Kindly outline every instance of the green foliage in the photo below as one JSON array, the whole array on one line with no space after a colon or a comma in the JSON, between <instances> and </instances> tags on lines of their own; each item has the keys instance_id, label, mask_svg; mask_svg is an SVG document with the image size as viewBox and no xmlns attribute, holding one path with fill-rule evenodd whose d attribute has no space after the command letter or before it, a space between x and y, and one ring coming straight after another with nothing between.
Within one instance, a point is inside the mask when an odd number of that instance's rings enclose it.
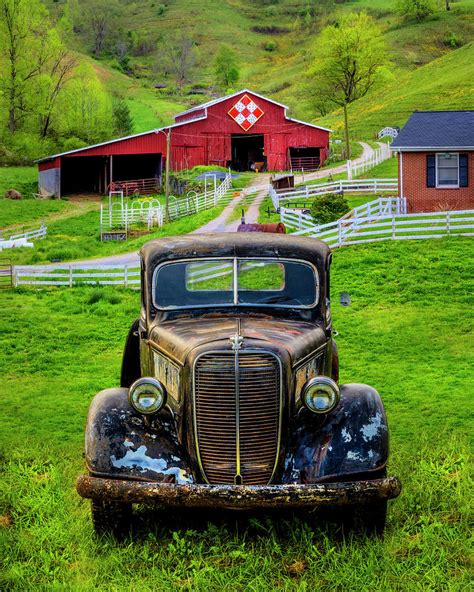
<instances>
[{"instance_id":1,"label":"green foliage","mask_svg":"<svg viewBox=\"0 0 474 592\"><path fill-rule=\"evenodd\" d=\"M98 390L119 384L122 349L131 323L139 314L139 293L114 287L91 287L0 291L0 362L3 429L0 433L1 531L0 588L13 591L36 590L192 590L198 592L246 590L377 591L470 590L472 480L469 441L472 429L468 409L473 386L468 285L458 279L469 275L466 258L471 238L424 241L404 241L345 248L334 251L332 317L337 328L343 382L367 382L380 390L387 412L391 433L391 456L388 471L402 478L403 494L389 505L388 531L381 541L343 535L321 517L306 512L242 515L136 509L133 536L122 542L93 536L89 503L78 497L73 483L83 470L84 425L91 398ZM353 305L344 309L336 298L341 289L350 292Z\"/></svg>"},{"instance_id":2,"label":"green foliage","mask_svg":"<svg viewBox=\"0 0 474 592\"><path fill-rule=\"evenodd\" d=\"M314 80L317 92L323 97L336 104L344 107L346 144L347 156L351 157L347 112L347 105L366 95L373 86L377 84L386 73L389 62L387 55L387 49L380 28L372 17L363 12L343 16L336 24L326 27L318 39L316 53L316 64L310 75Z\"/></svg>"},{"instance_id":3,"label":"green foliage","mask_svg":"<svg viewBox=\"0 0 474 592\"><path fill-rule=\"evenodd\" d=\"M312 204L310 210L311 215L316 223L320 224L324 224L338 220L342 216L349 211L349 203L342 193L336 194L328 194L316 198Z\"/></svg>"},{"instance_id":4,"label":"green foliage","mask_svg":"<svg viewBox=\"0 0 474 592\"><path fill-rule=\"evenodd\" d=\"M133 122L128 105L124 100L120 98L115 98L113 106L114 127L115 133L120 137L122 137L133 134Z\"/></svg>"},{"instance_id":5,"label":"green foliage","mask_svg":"<svg viewBox=\"0 0 474 592\"><path fill-rule=\"evenodd\" d=\"M215 73L217 81L223 88L227 89L233 85L236 84L239 79L240 74L236 55L232 49L227 45L221 45L215 59Z\"/></svg>"},{"instance_id":6,"label":"green foliage","mask_svg":"<svg viewBox=\"0 0 474 592\"><path fill-rule=\"evenodd\" d=\"M436 12L437 8L436 0L397 0L397 10L406 18L415 20L420 22L432 16Z\"/></svg>"}]
</instances>

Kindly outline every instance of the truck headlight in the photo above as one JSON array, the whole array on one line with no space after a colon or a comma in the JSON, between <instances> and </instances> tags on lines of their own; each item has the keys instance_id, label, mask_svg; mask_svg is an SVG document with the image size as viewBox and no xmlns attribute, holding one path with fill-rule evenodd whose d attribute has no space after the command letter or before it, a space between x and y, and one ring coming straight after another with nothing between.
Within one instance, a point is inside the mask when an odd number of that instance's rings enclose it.
<instances>
[{"instance_id":1,"label":"truck headlight","mask_svg":"<svg viewBox=\"0 0 474 592\"><path fill-rule=\"evenodd\" d=\"M129 390L129 401L133 408L140 413L145 414L152 414L157 412L162 408L166 401L166 390L159 380L149 377L139 379L132 384Z\"/></svg>"},{"instance_id":2,"label":"truck headlight","mask_svg":"<svg viewBox=\"0 0 474 592\"><path fill-rule=\"evenodd\" d=\"M311 379L304 385L301 397L305 406L311 411L315 413L321 414L330 412L338 404L340 397L339 388L335 381L328 377L323 376L319 376Z\"/></svg>"}]
</instances>

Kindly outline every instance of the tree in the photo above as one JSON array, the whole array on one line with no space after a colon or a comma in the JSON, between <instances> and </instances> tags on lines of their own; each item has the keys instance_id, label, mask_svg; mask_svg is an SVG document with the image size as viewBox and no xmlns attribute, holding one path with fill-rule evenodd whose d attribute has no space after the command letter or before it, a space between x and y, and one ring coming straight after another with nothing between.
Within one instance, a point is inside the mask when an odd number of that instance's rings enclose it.
<instances>
[{"instance_id":1,"label":"tree","mask_svg":"<svg viewBox=\"0 0 474 592\"><path fill-rule=\"evenodd\" d=\"M122 137L130 135L133 133L133 120L130 113L130 110L126 102L121 98L115 98L113 105L113 112L115 131L118 136Z\"/></svg>"},{"instance_id":2,"label":"tree","mask_svg":"<svg viewBox=\"0 0 474 592\"><path fill-rule=\"evenodd\" d=\"M319 38L317 46L317 60L316 65L310 73L316 84L315 91L335 104L343 107L347 158L351 158L350 147L348 117L347 108L350 103L366 95L371 88L382 78L389 64L385 44L380 30L373 18L362 12L357 14L349 14L341 18L338 23L325 28Z\"/></svg>"},{"instance_id":3,"label":"tree","mask_svg":"<svg viewBox=\"0 0 474 592\"><path fill-rule=\"evenodd\" d=\"M41 71L49 56L48 47L48 30L43 23L47 16L46 10L38 0L0 0L0 80L7 103L8 119L8 128L11 133L16 132L30 109L29 103L32 96L31 88L33 80L40 75Z\"/></svg>"},{"instance_id":4,"label":"tree","mask_svg":"<svg viewBox=\"0 0 474 592\"><path fill-rule=\"evenodd\" d=\"M184 29L180 29L170 38L164 40L159 48L159 62L156 64L155 71L161 71L166 75L171 74L179 88L190 82L192 70L196 62L196 45L194 40Z\"/></svg>"},{"instance_id":5,"label":"tree","mask_svg":"<svg viewBox=\"0 0 474 592\"><path fill-rule=\"evenodd\" d=\"M116 36L116 32L118 28L118 20L123 11L123 7L118 0L73 0L69 0L68 5L68 9L69 17L72 21L74 31L81 34L90 44L93 55L98 59L110 45L110 41Z\"/></svg>"},{"instance_id":6,"label":"tree","mask_svg":"<svg viewBox=\"0 0 474 592\"><path fill-rule=\"evenodd\" d=\"M215 72L218 83L225 88L228 88L233 85L238 81L240 74L235 53L233 51L228 45L221 45L215 60Z\"/></svg>"},{"instance_id":7,"label":"tree","mask_svg":"<svg viewBox=\"0 0 474 592\"><path fill-rule=\"evenodd\" d=\"M413 19L420 22L434 14L436 10L436 0L398 0L398 10L406 19Z\"/></svg>"}]
</instances>

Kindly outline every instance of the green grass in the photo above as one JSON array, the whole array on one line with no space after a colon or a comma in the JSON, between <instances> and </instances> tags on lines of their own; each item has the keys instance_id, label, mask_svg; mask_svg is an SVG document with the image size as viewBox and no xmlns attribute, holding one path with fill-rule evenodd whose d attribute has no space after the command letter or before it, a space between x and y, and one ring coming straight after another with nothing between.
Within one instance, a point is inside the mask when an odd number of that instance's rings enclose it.
<instances>
[{"instance_id":1,"label":"green grass","mask_svg":"<svg viewBox=\"0 0 474 592\"><path fill-rule=\"evenodd\" d=\"M398 177L398 160L396 156L386 160L382 162L378 165L359 175L358 174L357 178L373 179L372 178L390 179Z\"/></svg>"},{"instance_id":2,"label":"green grass","mask_svg":"<svg viewBox=\"0 0 474 592\"><path fill-rule=\"evenodd\" d=\"M226 205L222 203L212 208L177 220L164 225L161 229L155 229L148 233L122 242L110 241L101 242L99 212L95 211L54 221L48 223L48 233L46 238L35 242L34 249L18 248L8 253L14 264L35 264L59 261L79 260L130 252L137 250L145 243L151 239L189 233L210 221L219 215Z\"/></svg>"},{"instance_id":3,"label":"green grass","mask_svg":"<svg viewBox=\"0 0 474 592\"><path fill-rule=\"evenodd\" d=\"M341 360L342 381L361 381L374 385L382 394L391 427L391 457L389 473L402 477L403 495L389 505L388 531L383 541L339 536L334 525L314 524L302 514L268 514L220 516L212 513L138 512L133 539L119 543L107 538L99 540L93 536L88 503L80 499L73 488L76 476L83 471L83 431L89 402L96 391L119 383L121 353L128 328L139 312L139 294L118 289L85 287L68 289L0 291L0 361L3 428L0 433L2 500L0 530L2 557L0 588L7 590L155 591L159 590L226 591L310 590L379 591L469 590L469 505L472 494L469 466L469 437L472 433L468 408L472 386L470 291L465 279L472 274L466 254L472 246L468 238L346 247L334 253L332 284L334 318ZM351 293L352 306L342 309L337 296L342 289Z\"/></svg>"}]
</instances>

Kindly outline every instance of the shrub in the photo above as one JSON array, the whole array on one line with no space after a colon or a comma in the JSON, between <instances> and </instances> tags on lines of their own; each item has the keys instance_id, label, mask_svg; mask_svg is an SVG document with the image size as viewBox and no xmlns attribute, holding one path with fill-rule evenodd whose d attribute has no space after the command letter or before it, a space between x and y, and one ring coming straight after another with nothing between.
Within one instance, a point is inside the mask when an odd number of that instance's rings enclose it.
<instances>
[{"instance_id":1,"label":"shrub","mask_svg":"<svg viewBox=\"0 0 474 592\"><path fill-rule=\"evenodd\" d=\"M270 52L272 52L278 49L278 43L272 40L271 41L267 41L264 45L264 50Z\"/></svg>"},{"instance_id":2,"label":"shrub","mask_svg":"<svg viewBox=\"0 0 474 592\"><path fill-rule=\"evenodd\" d=\"M410 20L413 19L420 22L432 16L436 12L437 6L435 0L398 0L397 6L398 10L405 18Z\"/></svg>"},{"instance_id":3,"label":"shrub","mask_svg":"<svg viewBox=\"0 0 474 592\"><path fill-rule=\"evenodd\" d=\"M347 200L343 194L328 194L323 196L316 198L311 206L310 211L311 215L316 223L321 224L325 224L337 220L350 210L349 205Z\"/></svg>"}]
</instances>

